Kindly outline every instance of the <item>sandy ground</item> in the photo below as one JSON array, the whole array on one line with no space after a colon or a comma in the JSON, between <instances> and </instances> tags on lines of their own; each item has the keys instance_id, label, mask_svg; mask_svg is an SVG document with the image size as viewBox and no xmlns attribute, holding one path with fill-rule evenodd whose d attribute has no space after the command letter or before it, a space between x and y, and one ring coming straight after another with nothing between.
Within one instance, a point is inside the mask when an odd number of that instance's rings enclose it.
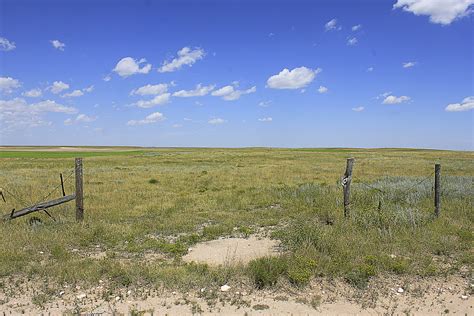
<instances>
[{"instance_id":1,"label":"sandy ground","mask_svg":"<svg viewBox=\"0 0 474 316\"><path fill-rule=\"evenodd\" d=\"M245 264L256 258L266 256L277 254L280 252L278 250L279 242L268 238L248 237L250 238L224 238L197 244L196 246L188 250L188 254L183 257L184 262L189 262L206 263L210 265L223 265L233 263L241 263Z\"/></svg>"},{"instance_id":2,"label":"sandy ground","mask_svg":"<svg viewBox=\"0 0 474 316\"><path fill-rule=\"evenodd\" d=\"M121 289L111 294L105 282L99 283L96 287L85 289L64 286L48 301L40 305L32 303L34 289L23 282L21 291L17 285L12 293L8 286L0 288L0 310L6 315L26 314L31 315L60 315L66 313L113 315L128 315L134 312L141 312L145 315L190 315L194 314L211 315L375 315L439 315L443 314L466 315L474 315L473 304L474 300L469 294L472 280L458 276L451 276L446 278L404 278L386 277L372 280L366 290L358 290L339 280L314 279L303 291L287 285L281 285L275 291L263 290L257 291L243 284L229 284L230 289L224 293L220 288L192 290L187 293L172 292L164 289L156 290L147 289L142 287Z\"/></svg>"}]
</instances>

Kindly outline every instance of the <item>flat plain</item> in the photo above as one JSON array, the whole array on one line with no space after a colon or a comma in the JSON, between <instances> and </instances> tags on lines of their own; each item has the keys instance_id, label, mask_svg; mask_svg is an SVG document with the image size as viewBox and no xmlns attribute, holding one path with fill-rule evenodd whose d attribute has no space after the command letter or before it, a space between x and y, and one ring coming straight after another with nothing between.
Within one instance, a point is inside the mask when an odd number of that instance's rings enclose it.
<instances>
[{"instance_id":1,"label":"flat plain","mask_svg":"<svg viewBox=\"0 0 474 316\"><path fill-rule=\"evenodd\" d=\"M55 220L40 212L0 224L0 309L16 312L47 310L91 312L102 302L111 302L118 307L132 297L137 302L159 297L171 297L167 302L157 301L164 310L184 306L188 312L217 311L213 300L257 312L273 307L270 303L250 305L243 294L258 296L272 291L274 304L285 297L313 310L329 304L338 305L321 288L321 284L336 284L343 299L359 297L358 309L368 304L374 308L387 297L366 297L379 283L399 295L433 295L416 288L422 283L442 284L445 279L454 297L468 304L463 307L472 312L473 217L474 177L474 152L401 149L304 149L250 148L235 149L185 148L28 148L2 147L0 151L0 184L7 202L0 200L0 210L5 213L61 196L58 174L63 173L67 194L74 191L74 157L84 157L85 221L75 223L74 201L48 210ZM259 240L278 245L264 256L243 262L236 260L238 249L226 253L229 259L218 265L182 260L203 244L226 240ZM344 218L341 180L348 157L355 157L352 187L350 218ZM441 163L441 215L434 217L433 190L435 163ZM154 308L137 305L124 304L122 311L150 311ZM222 285L230 285L230 291L219 291ZM201 300L197 302L189 298L192 293ZM63 303L69 294L71 304Z\"/></svg>"}]
</instances>

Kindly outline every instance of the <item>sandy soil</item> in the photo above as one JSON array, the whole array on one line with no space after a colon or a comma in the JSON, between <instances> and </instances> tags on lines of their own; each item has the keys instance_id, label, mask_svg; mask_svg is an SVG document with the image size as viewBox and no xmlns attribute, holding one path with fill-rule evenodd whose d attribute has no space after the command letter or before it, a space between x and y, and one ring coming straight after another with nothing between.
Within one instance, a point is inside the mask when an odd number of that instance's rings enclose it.
<instances>
[{"instance_id":1,"label":"sandy soil","mask_svg":"<svg viewBox=\"0 0 474 316\"><path fill-rule=\"evenodd\" d=\"M59 287L54 295L46 302L35 305L32 301L35 291L28 283L6 285L0 289L0 310L7 315L27 314L60 315L64 313L81 313L86 314L95 313L104 315L121 314L127 315L133 312L141 312L145 315L189 315L193 314L214 315L286 315L378 315L386 314L399 315L438 315L443 314L474 315L473 304L474 300L469 294L473 287L472 280L459 276L452 276L445 278L396 278L391 276L371 280L366 290L357 290L341 280L314 279L304 290L295 288L289 285L280 284L277 290L255 290L246 284L229 284L230 289L224 293L220 288L192 290L186 293L172 292L164 289L154 290L141 287L134 287L112 290L102 281L93 288L85 289L68 286Z\"/></svg>"},{"instance_id":2,"label":"sandy soil","mask_svg":"<svg viewBox=\"0 0 474 316\"><path fill-rule=\"evenodd\" d=\"M196 246L188 250L188 254L183 257L184 262L189 262L206 263L210 265L221 265L241 263L247 263L256 258L277 254L279 253L278 249L279 241L266 238L250 237L246 239L242 238L224 238L197 244Z\"/></svg>"}]
</instances>

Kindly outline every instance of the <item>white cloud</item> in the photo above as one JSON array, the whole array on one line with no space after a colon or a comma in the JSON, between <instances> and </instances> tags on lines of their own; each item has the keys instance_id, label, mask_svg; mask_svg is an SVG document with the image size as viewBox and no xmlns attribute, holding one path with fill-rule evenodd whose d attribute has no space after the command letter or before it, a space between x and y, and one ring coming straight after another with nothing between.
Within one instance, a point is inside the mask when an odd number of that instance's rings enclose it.
<instances>
[{"instance_id":1,"label":"white cloud","mask_svg":"<svg viewBox=\"0 0 474 316\"><path fill-rule=\"evenodd\" d=\"M42 93L41 89L32 89L23 93L24 96L33 98L42 96Z\"/></svg>"},{"instance_id":2,"label":"white cloud","mask_svg":"<svg viewBox=\"0 0 474 316\"><path fill-rule=\"evenodd\" d=\"M84 95L84 93L80 90L75 90L71 92L66 94L62 95L62 97L78 97Z\"/></svg>"},{"instance_id":3,"label":"white cloud","mask_svg":"<svg viewBox=\"0 0 474 316\"><path fill-rule=\"evenodd\" d=\"M15 89L20 87L21 85L20 81L16 79L14 79L10 77L0 77L0 92L5 93L10 93Z\"/></svg>"},{"instance_id":4,"label":"white cloud","mask_svg":"<svg viewBox=\"0 0 474 316\"><path fill-rule=\"evenodd\" d=\"M57 94L65 90L69 89L69 85L68 84L61 81L55 81L52 86L48 87L48 88L52 93Z\"/></svg>"},{"instance_id":5,"label":"white cloud","mask_svg":"<svg viewBox=\"0 0 474 316\"><path fill-rule=\"evenodd\" d=\"M125 78L126 77L136 74L146 74L150 72L152 66L151 64L147 64L140 68L140 64L144 63L147 61L146 60L142 58L137 62L136 60L131 57L125 57L120 60L117 64L113 70L115 72L120 76Z\"/></svg>"},{"instance_id":6,"label":"white cloud","mask_svg":"<svg viewBox=\"0 0 474 316\"><path fill-rule=\"evenodd\" d=\"M178 97L189 97L204 96L211 92L215 87L215 85L202 86L201 84L198 84L194 90L181 90L174 93L173 92L173 96Z\"/></svg>"},{"instance_id":7,"label":"white cloud","mask_svg":"<svg viewBox=\"0 0 474 316\"><path fill-rule=\"evenodd\" d=\"M272 120L272 117L266 117L262 118L259 118L258 121L263 122L272 122L273 118Z\"/></svg>"},{"instance_id":8,"label":"white cloud","mask_svg":"<svg viewBox=\"0 0 474 316\"><path fill-rule=\"evenodd\" d=\"M279 74L271 76L267 81L267 86L274 89L297 89L305 87L309 84L315 79L316 75L322 71L320 68L313 70L309 68L304 67L301 67L290 70L286 68L282 70Z\"/></svg>"},{"instance_id":9,"label":"white cloud","mask_svg":"<svg viewBox=\"0 0 474 316\"><path fill-rule=\"evenodd\" d=\"M474 109L474 96L470 96L465 98L464 98L462 102L461 103L457 103L449 104L445 109L445 111L452 112L458 112L472 110Z\"/></svg>"},{"instance_id":10,"label":"white cloud","mask_svg":"<svg viewBox=\"0 0 474 316\"><path fill-rule=\"evenodd\" d=\"M60 50L60 51L64 51L64 49L66 45L58 40L50 40L50 42L54 48Z\"/></svg>"},{"instance_id":11,"label":"white cloud","mask_svg":"<svg viewBox=\"0 0 474 316\"><path fill-rule=\"evenodd\" d=\"M164 61L162 65L158 70L160 72L171 72L175 71L179 69L185 65L191 66L197 61L203 58L205 54L204 50L200 48L192 49L188 47L185 47L177 52L178 57L175 58L171 61Z\"/></svg>"},{"instance_id":12,"label":"white cloud","mask_svg":"<svg viewBox=\"0 0 474 316\"><path fill-rule=\"evenodd\" d=\"M398 0L393 6L394 9L400 8L405 11L410 12L416 15L424 15L429 16L430 22L444 25L448 25L455 20L470 15L473 10L469 7L474 4L474 0Z\"/></svg>"},{"instance_id":13,"label":"white cloud","mask_svg":"<svg viewBox=\"0 0 474 316\"><path fill-rule=\"evenodd\" d=\"M351 37L353 38L349 38L347 41L347 45L352 46L356 45L358 43L358 39L355 37Z\"/></svg>"},{"instance_id":14,"label":"white cloud","mask_svg":"<svg viewBox=\"0 0 474 316\"><path fill-rule=\"evenodd\" d=\"M361 26L363 25L360 24L352 26L352 31L357 31L361 29L363 27Z\"/></svg>"},{"instance_id":15,"label":"white cloud","mask_svg":"<svg viewBox=\"0 0 474 316\"><path fill-rule=\"evenodd\" d=\"M174 124L173 123L172 128L180 128L184 125L180 124Z\"/></svg>"},{"instance_id":16,"label":"white cloud","mask_svg":"<svg viewBox=\"0 0 474 316\"><path fill-rule=\"evenodd\" d=\"M227 121L221 118L213 118L209 120L208 123L212 125L218 125L226 123Z\"/></svg>"},{"instance_id":17,"label":"white cloud","mask_svg":"<svg viewBox=\"0 0 474 316\"><path fill-rule=\"evenodd\" d=\"M363 106L359 106L359 107L352 108L352 110L356 112L360 112L364 111L365 108Z\"/></svg>"},{"instance_id":18,"label":"white cloud","mask_svg":"<svg viewBox=\"0 0 474 316\"><path fill-rule=\"evenodd\" d=\"M97 117L93 116L89 116L85 114L80 114L74 119L69 118L64 121L64 125L71 125L75 123L89 123L94 121L97 120Z\"/></svg>"},{"instance_id":19,"label":"white cloud","mask_svg":"<svg viewBox=\"0 0 474 316\"><path fill-rule=\"evenodd\" d=\"M262 107L267 107L271 105L272 101L270 100L266 101L262 101L257 104Z\"/></svg>"},{"instance_id":20,"label":"white cloud","mask_svg":"<svg viewBox=\"0 0 474 316\"><path fill-rule=\"evenodd\" d=\"M328 88L324 86L320 86L318 89L318 92L322 94L325 93L329 92L328 91Z\"/></svg>"},{"instance_id":21,"label":"white cloud","mask_svg":"<svg viewBox=\"0 0 474 316\"><path fill-rule=\"evenodd\" d=\"M342 27L337 25L337 19L334 18L325 24L325 29L326 31L337 30L341 30L342 28Z\"/></svg>"},{"instance_id":22,"label":"white cloud","mask_svg":"<svg viewBox=\"0 0 474 316\"><path fill-rule=\"evenodd\" d=\"M388 95L383 101L382 103L385 104L398 104L406 102L410 100L411 100L411 98L407 96L402 96L398 97L393 95Z\"/></svg>"},{"instance_id":23,"label":"white cloud","mask_svg":"<svg viewBox=\"0 0 474 316\"><path fill-rule=\"evenodd\" d=\"M7 39L3 37L0 37L0 51L10 51L15 49L16 47L15 43L13 42L11 42Z\"/></svg>"},{"instance_id":24,"label":"white cloud","mask_svg":"<svg viewBox=\"0 0 474 316\"><path fill-rule=\"evenodd\" d=\"M413 67L418 63L414 62L410 61L411 62L405 62L402 64L403 68L409 68Z\"/></svg>"},{"instance_id":25,"label":"white cloud","mask_svg":"<svg viewBox=\"0 0 474 316\"><path fill-rule=\"evenodd\" d=\"M367 72L372 72L374 69L374 67L369 67L368 69L367 67Z\"/></svg>"},{"instance_id":26,"label":"white cloud","mask_svg":"<svg viewBox=\"0 0 474 316\"><path fill-rule=\"evenodd\" d=\"M148 84L137 89L132 90L130 94L133 95L133 94L138 95L158 95L167 92L168 88L168 84L160 83L161 84L156 84L154 85Z\"/></svg>"},{"instance_id":27,"label":"white cloud","mask_svg":"<svg viewBox=\"0 0 474 316\"><path fill-rule=\"evenodd\" d=\"M156 123L164 120L165 118L163 114L159 112L155 112L145 117L145 119L141 120L131 120L127 122L127 125L132 126L149 124Z\"/></svg>"},{"instance_id":28,"label":"white cloud","mask_svg":"<svg viewBox=\"0 0 474 316\"><path fill-rule=\"evenodd\" d=\"M69 114L77 113L77 109L59 104L54 101L48 100L36 103L29 104L22 98L17 98L10 100L0 100L0 129L3 131L9 131L17 129L22 129L40 126L50 125L51 123L44 120L43 115L49 112Z\"/></svg>"},{"instance_id":29,"label":"white cloud","mask_svg":"<svg viewBox=\"0 0 474 316\"><path fill-rule=\"evenodd\" d=\"M112 79L110 75L107 75L103 77L103 81L107 82L111 80Z\"/></svg>"},{"instance_id":30,"label":"white cloud","mask_svg":"<svg viewBox=\"0 0 474 316\"><path fill-rule=\"evenodd\" d=\"M83 89L83 91L89 93L93 91L94 89L94 85L92 85L88 87Z\"/></svg>"},{"instance_id":31,"label":"white cloud","mask_svg":"<svg viewBox=\"0 0 474 316\"><path fill-rule=\"evenodd\" d=\"M237 90L237 89L233 87L236 86L237 87L238 86L238 82L234 82L233 84L235 85L233 86L230 85L226 86L212 92L211 95L214 96L218 97L222 97L223 100L229 101L233 101L238 99L243 95L252 93L256 92L256 86L254 86L248 89L244 90Z\"/></svg>"},{"instance_id":32,"label":"white cloud","mask_svg":"<svg viewBox=\"0 0 474 316\"><path fill-rule=\"evenodd\" d=\"M145 108L150 108L155 106L164 104L168 103L171 95L170 93L163 93L165 94L158 95L153 98L154 99L148 100L140 100L133 104L134 105L138 107Z\"/></svg>"}]
</instances>

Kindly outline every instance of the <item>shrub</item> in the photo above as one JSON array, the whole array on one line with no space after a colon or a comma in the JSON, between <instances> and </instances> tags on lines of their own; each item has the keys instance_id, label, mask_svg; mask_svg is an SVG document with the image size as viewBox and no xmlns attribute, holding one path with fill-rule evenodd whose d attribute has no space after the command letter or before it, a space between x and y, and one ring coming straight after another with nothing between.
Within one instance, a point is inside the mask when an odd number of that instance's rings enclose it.
<instances>
[{"instance_id":1,"label":"shrub","mask_svg":"<svg viewBox=\"0 0 474 316\"><path fill-rule=\"evenodd\" d=\"M150 184L157 184L158 182L158 180L153 178L148 181Z\"/></svg>"},{"instance_id":2,"label":"shrub","mask_svg":"<svg viewBox=\"0 0 474 316\"><path fill-rule=\"evenodd\" d=\"M312 276L313 276L313 272L316 267L316 260L312 259L299 255L295 255L297 256L293 257L289 264L288 273L288 278L292 284L297 285L306 285L309 281Z\"/></svg>"},{"instance_id":3,"label":"shrub","mask_svg":"<svg viewBox=\"0 0 474 316\"><path fill-rule=\"evenodd\" d=\"M279 277L286 274L288 269L288 265L286 257L264 257L262 258L256 259L250 262L248 268L248 272L250 276L253 280L256 287L261 289L267 286L271 286L277 283Z\"/></svg>"}]
</instances>

